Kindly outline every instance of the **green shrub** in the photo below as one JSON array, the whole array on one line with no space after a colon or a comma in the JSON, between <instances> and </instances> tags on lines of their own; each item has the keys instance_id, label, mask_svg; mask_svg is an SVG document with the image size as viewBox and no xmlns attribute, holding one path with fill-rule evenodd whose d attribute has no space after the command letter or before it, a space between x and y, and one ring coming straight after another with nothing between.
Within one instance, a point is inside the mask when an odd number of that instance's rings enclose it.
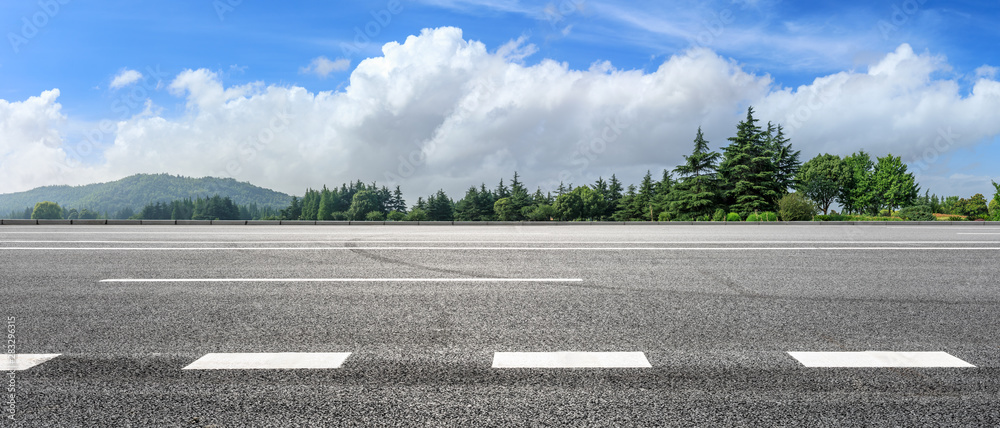
<instances>
[{"instance_id":1,"label":"green shrub","mask_svg":"<svg viewBox=\"0 0 1000 428\"><path fill-rule=\"evenodd\" d=\"M712 221L725 221L726 219L726 211L720 208L716 210L713 216Z\"/></svg>"},{"instance_id":2,"label":"green shrub","mask_svg":"<svg viewBox=\"0 0 1000 428\"><path fill-rule=\"evenodd\" d=\"M768 211L761 214L760 218L762 219L760 221L774 222L778 221L778 217L776 213Z\"/></svg>"},{"instance_id":3,"label":"green shrub","mask_svg":"<svg viewBox=\"0 0 1000 428\"><path fill-rule=\"evenodd\" d=\"M669 213L665 212L661 212L658 217L658 221L663 222L667 222L671 221Z\"/></svg>"},{"instance_id":4,"label":"green shrub","mask_svg":"<svg viewBox=\"0 0 1000 428\"><path fill-rule=\"evenodd\" d=\"M385 216L382 212L378 211L373 211L368 213L367 212L365 219L367 221L383 221L385 220Z\"/></svg>"},{"instance_id":5,"label":"green shrub","mask_svg":"<svg viewBox=\"0 0 1000 428\"><path fill-rule=\"evenodd\" d=\"M707 215L703 215L697 218L696 221L703 222L707 222L711 220L709 216L706 214Z\"/></svg>"},{"instance_id":6,"label":"green shrub","mask_svg":"<svg viewBox=\"0 0 1000 428\"><path fill-rule=\"evenodd\" d=\"M734 213L732 212L727 215L726 220L726 221L733 222L738 222L742 221L742 218L739 213Z\"/></svg>"},{"instance_id":7,"label":"green shrub","mask_svg":"<svg viewBox=\"0 0 1000 428\"><path fill-rule=\"evenodd\" d=\"M411 221L427 221L428 217L427 212L419 208L415 208L407 215L406 220Z\"/></svg>"},{"instance_id":8,"label":"green shrub","mask_svg":"<svg viewBox=\"0 0 1000 428\"><path fill-rule=\"evenodd\" d=\"M531 221L549 221L557 215L554 207L550 205L545 204L541 204L526 213L526 218Z\"/></svg>"},{"instance_id":9,"label":"green shrub","mask_svg":"<svg viewBox=\"0 0 1000 428\"><path fill-rule=\"evenodd\" d=\"M756 222L760 221L760 217L758 214L754 213L748 215L745 221L748 222Z\"/></svg>"},{"instance_id":10,"label":"green shrub","mask_svg":"<svg viewBox=\"0 0 1000 428\"><path fill-rule=\"evenodd\" d=\"M836 214L832 214L828 215L818 215L814 217L814 221L848 221L849 217L844 215Z\"/></svg>"},{"instance_id":11,"label":"green shrub","mask_svg":"<svg viewBox=\"0 0 1000 428\"><path fill-rule=\"evenodd\" d=\"M925 205L917 205L903 208L896 214L902 219L910 221L933 221L937 219L933 214L929 206Z\"/></svg>"},{"instance_id":12,"label":"green shrub","mask_svg":"<svg viewBox=\"0 0 1000 428\"><path fill-rule=\"evenodd\" d=\"M816 213L815 205L808 199L799 193L790 193L779 199L779 215L783 221L810 221Z\"/></svg>"},{"instance_id":13,"label":"green shrub","mask_svg":"<svg viewBox=\"0 0 1000 428\"><path fill-rule=\"evenodd\" d=\"M967 220L963 218L958 216L950 216L946 218L945 221L964 221Z\"/></svg>"},{"instance_id":14,"label":"green shrub","mask_svg":"<svg viewBox=\"0 0 1000 428\"><path fill-rule=\"evenodd\" d=\"M886 209L882 209L881 211L880 209L879 216L882 217L890 217L892 213L891 212L890 210Z\"/></svg>"},{"instance_id":15,"label":"green shrub","mask_svg":"<svg viewBox=\"0 0 1000 428\"><path fill-rule=\"evenodd\" d=\"M395 211L390 211L388 215L387 214L387 219L390 221L403 221L406 217L406 215L401 212L397 211L393 210Z\"/></svg>"},{"instance_id":16,"label":"green shrub","mask_svg":"<svg viewBox=\"0 0 1000 428\"><path fill-rule=\"evenodd\" d=\"M330 214L330 219L334 221L345 221L349 220L347 213L343 212L334 212Z\"/></svg>"}]
</instances>

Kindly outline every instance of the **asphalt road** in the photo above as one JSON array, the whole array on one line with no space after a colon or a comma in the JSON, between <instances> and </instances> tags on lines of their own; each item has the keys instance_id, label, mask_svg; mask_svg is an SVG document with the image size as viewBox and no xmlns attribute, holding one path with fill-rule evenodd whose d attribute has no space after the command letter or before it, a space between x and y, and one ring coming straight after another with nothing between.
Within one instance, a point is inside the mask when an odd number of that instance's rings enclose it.
<instances>
[{"instance_id":1,"label":"asphalt road","mask_svg":"<svg viewBox=\"0 0 1000 428\"><path fill-rule=\"evenodd\" d=\"M3 373L2 425L12 425L8 410L13 407L17 426L338 426L363 425L496 426L525 425L696 426L999 426L1000 414L1000 227L990 225L948 226L650 226L73 226L0 226L0 321L13 325L17 354L61 354L30 369ZM846 352L852 351L945 352L975 368L807 368L788 352ZM188 365L209 353L285 353L352 353L339 369L184 370ZM494 352L643 352L650 368L492 368ZM7 397L13 372L14 405Z\"/></svg>"}]
</instances>

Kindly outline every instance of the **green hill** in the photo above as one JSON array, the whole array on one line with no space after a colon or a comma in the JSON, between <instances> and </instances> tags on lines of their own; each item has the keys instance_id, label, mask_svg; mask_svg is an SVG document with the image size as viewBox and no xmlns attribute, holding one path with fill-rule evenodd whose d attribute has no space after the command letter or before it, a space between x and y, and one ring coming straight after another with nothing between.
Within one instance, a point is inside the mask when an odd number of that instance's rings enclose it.
<instances>
[{"instance_id":1,"label":"green hill","mask_svg":"<svg viewBox=\"0 0 1000 428\"><path fill-rule=\"evenodd\" d=\"M249 183L237 181L231 178L215 178L211 177L195 178L176 176L165 174L137 174L117 181L79 186L46 186L23 192L7 194L0 194L0 218L9 218L14 211L19 213L41 201L57 202L63 208L89 209L107 215L112 215L123 208L130 208L138 212L148 203L165 202L187 198L209 197L217 194L224 197L228 196L238 205L256 204L259 208L268 207L280 209L288 206L291 199L290 195L255 186Z\"/></svg>"}]
</instances>

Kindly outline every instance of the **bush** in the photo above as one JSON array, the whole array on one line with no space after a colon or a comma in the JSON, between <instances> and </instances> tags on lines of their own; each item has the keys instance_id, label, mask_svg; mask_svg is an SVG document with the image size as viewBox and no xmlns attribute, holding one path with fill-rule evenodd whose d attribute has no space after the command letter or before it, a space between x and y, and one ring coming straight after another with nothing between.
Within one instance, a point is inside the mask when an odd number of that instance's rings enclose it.
<instances>
[{"instance_id":1,"label":"bush","mask_svg":"<svg viewBox=\"0 0 1000 428\"><path fill-rule=\"evenodd\" d=\"M388 221L403 221L406 217L406 215L401 212L397 211L393 210L395 211L390 211L387 217Z\"/></svg>"},{"instance_id":2,"label":"bush","mask_svg":"<svg viewBox=\"0 0 1000 428\"><path fill-rule=\"evenodd\" d=\"M774 222L778 221L778 217L776 213L768 211L761 214L761 221Z\"/></svg>"},{"instance_id":3,"label":"bush","mask_svg":"<svg viewBox=\"0 0 1000 428\"><path fill-rule=\"evenodd\" d=\"M994 198L989 205L989 210L992 221L1000 221L1000 198Z\"/></svg>"},{"instance_id":4,"label":"bush","mask_svg":"<svg viewBox=\"0 0 1000 428\"><path fill-rule=\"evenodd\" d=\"M738 222L742 221L742 218L739 213L729 213L726 218L726 221L733 222Z\"/></svg>"},{"instance_id":5,"label":"bush","mask_svg":"<svg viewBox=\"0 0 1000 428\"><path fill-rule=\"evenodd\" d=\"M790 193L779 199L779 215L783 221L810 221L816 213L816 206L809 200L798 193Z\"/></svg>"},{"instance_id":6,"label":"bush","mask_svg":"<svg viewBox=\"0 0 1000 428\"><path fill-rule=\"evenodd\" d=\"M910 221L933 221L937 219L933 214L929 206L925 205L917 205L903 208L896 214L902 219Z\"/></svg>"},{"instance_id":7,"label":"bush","mask_svg":"<svg viewBox=\"0 0 1000 428\"><path fill-rule=\"evenodd\" d=\"M665 212L661 212L658 217L658 221L663 222L667 222L671 221L669 213Z\"/></svg>"},{"instance_id":8,"label":"bush","mask_svg":"<svg viewBox=\"0 0 1000 428\"><path fill-rule=\"evenodd\" d=\"M890 217L892 213L891 212L889 209L883 209L879 211L879 216L882 217Z\"/></svg>"},{"instance_id":9,"label":"bush","mask_svg":"<svg viewBox=\"0 0 1000 428\"><path fill-rule=\"evenodd\" d=\"M347 213L343 212L334 212L330 214L330 219L334 221L345 221L349 220Z\"/></svg>"},{"instance_id":10,"label":"bush","mask_svg":"<svg viewBox=\"0 0 1000 428\"><path fill-rule=\"evenodd\" d=\"M828 215L818 215L814 217L814 221L848 221L849 217L844 215L836 214L832 214Z\"/></svg>"},{"instance_id":11,"label":"bush","mask_svg":"<svg viewBox=\"0 0 1000 428\"><path fill-rule=\"evenodd\" d=\"M726 219L726 211L720 208L716 210L713 216L712 221L725 221Z\"/></svg>"},{"instance_id":12,"label":"bush","mask_svg":"<svg viewBox=\"0 0 1000 428\"><path fill-rule=\"evenodd\" d=\"M427 212L418 208L414 208L406 217L406 221L427 221L428 217Z\"/></svg>"},{"instance_id":13,"label":"bush","mask_svg":"<svg viewBox=\"0 0 1000 428\"><path fill-rule=\"evenodd\" d=\"M760 217L758 214L754 213L749 215L748 215L745 221L750 222L756 222L760 221Z\"/></svg>"},{"instance_id":14,"label":"bush","mask_svg":"<svg viewBox=\"0 0 1000 428\"><path fill-rule=\"evenodd\" d=\"M549 221L556 216L556 212L553 206L545 204L540 204L533 209L527 212L526 218L531 221Z\"/></svg>"},{"instance_id":15,"label":"bush","mask_svg":"<svg viewBox=\"0 0 1000 428\"><path fill-rule=\"evenodd\" d=\"M959 216L950 216L946 218L945 221L965 221L966 219Z\"/></svg>"},{"instance_id":16,"label":"bush","mask_svg":"<svg viewBox=\"0 0 1000 428\"><path fill-rule=\"evenodd\" d=\"M710 217L706 214L707 215L703 215L697 218L696 221L702 222L706 222L710 221Z\"/></svg>"},{"instance_id":17,"label":"bush","mask_svg":"<svg viewBox=\"0 0 1000 428\"><path fill-rule=\"evenodd\" d=\"M365 219L367 221L385 221L385 216L382 212L378 211L373 211L366 214Z\"/></svg>"}]
</instances>

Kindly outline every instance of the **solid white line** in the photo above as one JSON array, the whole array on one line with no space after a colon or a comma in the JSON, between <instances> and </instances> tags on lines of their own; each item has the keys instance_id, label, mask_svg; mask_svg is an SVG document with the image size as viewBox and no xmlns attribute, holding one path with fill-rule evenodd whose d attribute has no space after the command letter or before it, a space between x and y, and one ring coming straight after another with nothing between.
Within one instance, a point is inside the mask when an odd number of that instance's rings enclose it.
<instances>
[{"instance_id":1,"label":"solid white line","mask_svg":"<svg viewBox=\"0 0 1000 428\"><path fill-rule=\"evenodd\" d=\"M495 352L492 368L647 368L651 367L643 352Z\"/></svg>"},{"instance_id":2,"label":"solid white line","mask_svg":"<svg viewBox=\"0 0 1000 428\"><path fill-rule=\"evenodd\" d=\"M309 244L387 244L435 243L450 244L460 243L475 244L621 244L649 245L656 244L666 245L671 244L787 244L939 244L1000 244L1000 241L973 241L969 240L955 241L805 241L653 241L516 241L500 240L490 241L434 240L367 240L363 241L347 240L257 241L248 240L242 241L186 241L182 240L168 241L134 241L112 240L4 240L0 244L47 243L57 243L142 244ZM989 235L1000 235L1000 233L981 233ZM964 233L971 236L977 233Z\"/></svg>"},{"instance_id":3,"label":"solid white line","mask_svg":"<svg viewBox=\"0 0 1000 428\"><path fill-rule=\"evenodd\" d=\"M268 369L336 369L341 367L351 353L290 353L213 353L207 354L183 368L183 370Z\"/></svg>"},{"instance_id":4,"label":"solid white line","mask_svg":"<svg viewBox=\"0 0 1000 428\"><path fill-rule=\"evenodd\" d=\"M925 250L1000 250L1000 247L832 247L438 247L430 246L412 247L400 246L398 247L0 247L1 250L32 251L196 251L286 251L373 250L396 251L428 250L445 251L498 251L636 251L781 251L826 250L853 251L876 250L882 251L893 250L903 250L908 251Z\"/></svg>"},{"instance_id":5,"label":"solid white line","mask_svg":"<svg viewBox=\"0 0 1000 428\"><path fill-rule=\"evenodd\" d=\"M123 279L105 279L98 282L105 283L160 283L183 282L356 282L371 283L394 282L430 282L435 283L442 282L461 283L484 282L505 282L509 283L524 282L583 282L582 278L144 278L127 278Z\"/></svg>"},{"instance_id":6,"label":"solid white line","mask_svg":"<svg viewBox=\"0 0 1000 428\"><path fill-rule=\"evenodd\" d=\"M59 356L60 354L4 354L0 356L0 371L17 371L26 370Z\"/></svg>"},{"instance_id":7,"label":"solid white line","mask_svg":"<svg viewBox=\"0 0 1000 428\"><path fill-rule=\"evenodd\" d=\"M868 351L864 352L787 352L806 367L856 367L860 368L909 367L933 367L937 368L950 367L960 367L967 368L975 366L945 352L893 352Z\"/></svg>"}]
</instances>

